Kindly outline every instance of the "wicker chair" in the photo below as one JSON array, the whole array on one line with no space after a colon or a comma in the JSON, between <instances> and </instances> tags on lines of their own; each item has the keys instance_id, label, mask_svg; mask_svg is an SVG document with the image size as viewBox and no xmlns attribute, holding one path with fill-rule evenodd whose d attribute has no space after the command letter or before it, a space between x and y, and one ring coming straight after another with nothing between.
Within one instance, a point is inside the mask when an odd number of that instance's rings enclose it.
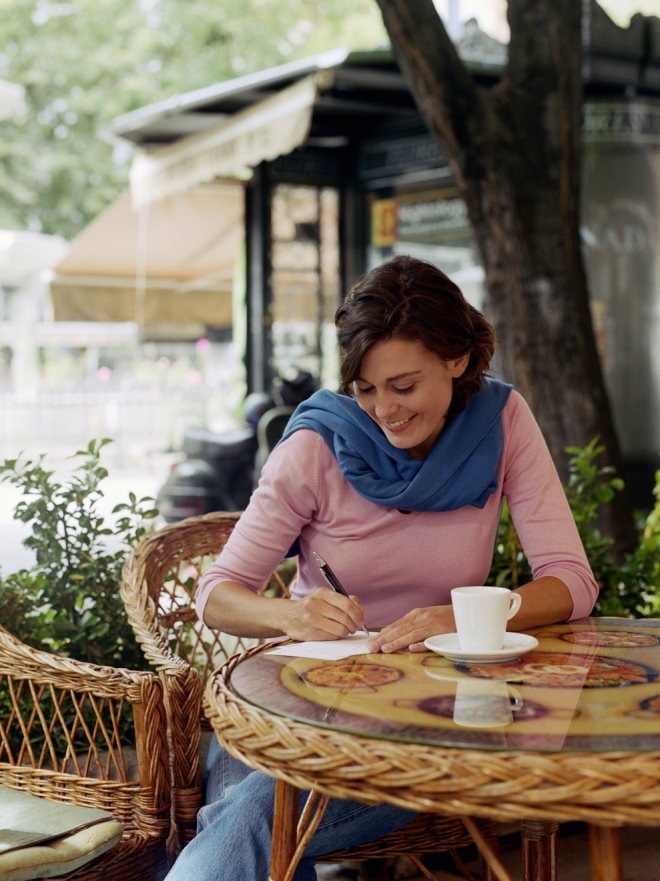
<instances>
[{"instance_id":1,"label":"wicker chair","mask_svg":"<svg viewBox=\"0 0 660 881\"><path fill-rule=\"evenodd\" d=\"M169 729L172 778L172 808L175 837L172 850L178 850L196 835L196 814L203 801L200 766L200 731L212 729L202 711L202 694L211 673L232 655L254 646L257 640L239 638L208 629L198 620L192 605L199 577L222 549L241 514L216 512L170 525L144 539L126 563L121 592L129 620L147 659L159 673L164 684L166 709ZM460 821L431 815L420 815L402 834L397 833L378 842L323 857L322 862L368 859L446 851L472 843ZM286 584L292 573L279 569L266 581L263 590L288 595ZM498 837L498 826L495 822L478 820L483 833L491 842Z\"/></svg>"},{"instance_id":2,"label":"wicker chair","mask_svg":"<svg viewBox=\"0 0 660 881\"><path fill-rule=\"evenodd\" d=\"M241 640L208 629L199 622L192 604L199 577L224 546L240 515L220 512L192 518L168 526L144 539L125 565L121 593L130 623L147 659L159 673L164 686L166 711L169 731L172 784L172 817L175 835L171 843L172 856L196 835L196 817L203 800L200 760L201 730L211 731L202 711L202 688L213 669L234 653L255 644L255 640Z\"/></svg>"},{"instance_id":3,"label":"wicker chair","mask_svg":"<svg viewBox=\"0 0 660 881\"><path fill-rule=\"evenodd\" d=\"M162 686L155 674L90 665L31 649L0 628L0 784L49 800L108 810L124 825L124 836L114 849L61 878L89 881L158 881L167 867L166 843L170 827L170 779L168 761L166 719L163 711ZM135 750L127 748L126 743L134 744Z\"/></svg>"}]
</instances>

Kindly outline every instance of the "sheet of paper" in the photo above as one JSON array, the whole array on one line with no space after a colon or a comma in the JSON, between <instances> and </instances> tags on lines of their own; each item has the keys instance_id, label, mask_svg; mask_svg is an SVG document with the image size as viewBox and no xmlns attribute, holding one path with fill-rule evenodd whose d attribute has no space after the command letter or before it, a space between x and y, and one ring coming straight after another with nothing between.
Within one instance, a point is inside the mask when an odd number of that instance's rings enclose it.
<instances>
[{"instance_id":1,"label":"sheet of paper","mask_svg":"<svg viewBox=\"0 0 660 881\"><path fill-rule=\"evenodd\" d=\"M267 655L273 655L291 657L299 657L330 660L341 660L349 657L368 653L367 644L369 638L364 633L360 632L343 639L320 641L310 641L288 644L268 651ZM375 631L371 636L378 635Z\"/></svg>"}]
</instances>

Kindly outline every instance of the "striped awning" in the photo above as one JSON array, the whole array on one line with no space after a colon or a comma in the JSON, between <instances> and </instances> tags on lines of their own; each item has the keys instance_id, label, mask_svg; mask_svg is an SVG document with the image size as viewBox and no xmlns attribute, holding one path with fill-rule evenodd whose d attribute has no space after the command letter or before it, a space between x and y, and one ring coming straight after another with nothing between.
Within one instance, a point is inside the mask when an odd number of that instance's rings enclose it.
<instances>
[{"instance_id":1,"label":"striped awning","mask_svg":"<svg viewBox=\"0 0 660 881\"><path fill-rule=\"evenodd\" d=\"M305 141L309 132L313 110L320 89L328 88L332 80L332 71L319 71L252 106L231 115L209 130L182 139L169 146L139 154L134 159L130 174L132 202L136 210L164 197L216 179L244 179L250 177L250 169L262 162L287 154Z\"/></svg>"}]
</instances>

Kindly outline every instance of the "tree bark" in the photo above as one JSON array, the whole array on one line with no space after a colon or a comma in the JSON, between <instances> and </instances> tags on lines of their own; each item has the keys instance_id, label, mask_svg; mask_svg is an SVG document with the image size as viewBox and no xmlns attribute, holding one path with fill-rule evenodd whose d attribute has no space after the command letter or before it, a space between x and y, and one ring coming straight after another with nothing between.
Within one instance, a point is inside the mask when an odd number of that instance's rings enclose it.
<instances>
[{"instance_id":1,"label":"tree bark","mask_svg":"<svg viewBox=\"0 0 660 881\"><path fill-rule=\"evenodd\" d=\"M398 62L425 122L450 166L465 203L486 278L504 376L523 394L536 416L562 478L567 479L568 445L585 446L597 435L606 448L605 461L621 472L621 459L594 338L579 233L580 140L582 92L581 69L581 3L571 0L509 0L508 15L511 33L508 66L499 84L488 91L479 88L457 53L431 0L377 0ZM619 554L634 547L636 538L630 505L624 493L617 493L606 514L607 527Z\"/></svg>"}]
</instances>

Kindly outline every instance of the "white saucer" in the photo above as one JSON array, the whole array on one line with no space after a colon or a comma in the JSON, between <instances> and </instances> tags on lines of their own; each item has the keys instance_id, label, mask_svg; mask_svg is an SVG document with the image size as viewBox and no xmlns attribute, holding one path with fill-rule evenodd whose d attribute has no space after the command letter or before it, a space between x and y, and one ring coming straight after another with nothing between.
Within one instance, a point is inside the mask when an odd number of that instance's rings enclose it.
<instances>
[{"instance_id":1,"label":"white saucer","mask_svg":"<svg viewBox=\"0 0 660 881\"><path fill-rule=\"evenodd\" d=\"M503 649L484 652L462 651L459 646L457 633L447 633L427 638L424 644L430 650L442 655L451 661L464 664L504 663L515 659L538 646L538 640L534 637L519 633L506 633Z\"/></svg>"}]
</instances>

